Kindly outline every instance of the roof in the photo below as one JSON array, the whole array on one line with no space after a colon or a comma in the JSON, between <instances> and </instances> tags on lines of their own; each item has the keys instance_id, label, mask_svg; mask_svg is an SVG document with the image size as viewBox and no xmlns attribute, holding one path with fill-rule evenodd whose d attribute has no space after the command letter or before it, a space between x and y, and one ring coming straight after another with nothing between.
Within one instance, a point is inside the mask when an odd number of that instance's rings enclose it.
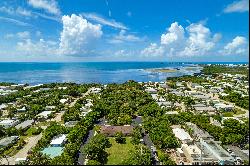
<instances>
[{"instance_id":1,"label":"roof","mask_svg":"<svg viewBox=\"0 0 250 166\"><path fill-rule=\"evenodd\" d=\"M131 134L133 130L133 126L101 126L101 128L100 133L112 135L114 135L118 132L121 132L126 135L127 134Z\"/></svg>"},{"instance_id":2,"label":"roof","mask_svg":"<svg viewBox=\"0 0 250 166\"><path fill-rule=\"evenodd\" d=\"M203 107L195 107L194 106L195 110L200 111L215 111L216 109L214 107L210 106L207 107L207 106Z\"/></svg>"},{"instance_id":3,"label":"roof","mask_svg":"<svg viewBox=\"0 0 250 166\"><path fill-rule=\"evenodd\" d=\"M187 140L193 140L190 135L186 132L185 131L184 129L179 128L175 128L173 129L172 129L174 134L175 134L176 137L182 141Z\"/></svg>"},{"instance_id":4,"label":"roof","mask_svg":"<svg viewBox=\"0 0 250 166\"><path fill-rule=\"evenodd\" d=\"M15 127L15 128L20 129L21 128L25 128L29 126L31 126L34 121L35 120L27 120L21 123L16 126Z\"/></svg>"},{"instance_id":5,"label":"roof","mask_svg":"<svg viewBox=\"0 0 250 166\"><path fill-rule=\"evenodd\" d=\"M62 144L66 139L66 135L64 134L60 135L59 135L53 138L50 144L51 145L55 145Z\"/></svg>"},{"instance_id":6,"label":"roof","mask_svg":"<svg viewBox=\"0 0 250 166\"><path fill-rule=\"evenodd\" d=\"M12 142L18 138L18 136L12 136L10 137L6 137L0 140L0 146L7 146L12 143Z\"/></svg>"},{"instance_id":7,"label":"roof","mask_svg":"<svg viewBox=\"0 0 250 166\"><path fill-rule=\"evenodd\" d=\"M36 116L47 116L51 113L53 112L51 111L44 111L40 113Z\"/></svg>"},{"instance_id":8,"label":"roof","mask_svg":"<svg viewBox=\"0 0 250 166\"><path fill-rule=\"evenodd\" d=\"M8 120L4 120L0 121L0 125L3 125L15 123L17 120L7 119Z\"/></svg>"},{"instance_id":9,"label":"roof","mask_svg":"<svg viewBox=\"0 0 250 166\"><path fill-rule=\"evenodd\" d=\"M42 153L43 153L50 156L50 158L55 158L53 157L60 156L63 152L63 147L48 147L44 149L43 148Z\"/></svg>"}]
</instances>

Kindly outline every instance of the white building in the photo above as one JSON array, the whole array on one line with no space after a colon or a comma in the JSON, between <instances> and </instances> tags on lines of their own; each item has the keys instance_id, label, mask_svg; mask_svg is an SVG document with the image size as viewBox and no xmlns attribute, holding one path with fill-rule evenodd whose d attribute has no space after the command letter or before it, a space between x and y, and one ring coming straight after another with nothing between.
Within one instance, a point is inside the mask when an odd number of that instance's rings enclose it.
<instances>
[{"instance_id":1,"label":"white building","mask_svg":"<svg viewBox=\"0 0 250 166\"><path fill-rule=\"evenodd\" d=\"M59 147L63 145L66 141L67 139L66 140L66 135L64 134L60 135L59 135L53 138L50 144L52 147Z\"/></svg>"},{"instance_id":2,"label":"white building","mask_svg":"<svg viewBox=\"0 0 250 166\"><path fill-rule=\"evenodd\" d=\"M193 140L189 134L183 129L179 128L174 128L173 130L172 128L174 135L175 133L175 137L176 137L184 143L188 142L192 142Z\"/></svg>"},{"instance_id":3,"label":"white building","mask_svg":"<svg viewBox=\"0 0 250 166\"><path fill-rule=\"evenodd\" d=\"M42 117L46 119L49 117L47 116L53 112L51 111L44 111L42 112L37 115L38 117Z\"/></svg>"},{"instance_id":4,"label":"white building","mask_svg":"<svg viewBox=\"0 0 250 166\"><path fill-rule=\"evenodd\" d=\"M19 121L18 120L6 119L8 120L4 120L0 121L0 126L3 126L5 128L13 127L18 124Z\"/></svg>"}]
</instances>

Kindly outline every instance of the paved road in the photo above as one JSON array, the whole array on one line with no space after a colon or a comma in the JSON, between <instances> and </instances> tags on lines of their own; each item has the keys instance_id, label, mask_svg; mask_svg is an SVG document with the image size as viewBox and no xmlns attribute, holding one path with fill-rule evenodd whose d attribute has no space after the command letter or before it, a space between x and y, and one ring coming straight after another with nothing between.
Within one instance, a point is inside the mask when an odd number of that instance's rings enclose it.
<instances>
[{"instance_id":1,"label":"paved road","mask_svg":"<svg viewBox=\"0 0 250 166\"><path fill-rule=\"evenodd\" d=\"M154 158L153 164L156 165L160 165L159 162L156 161L153 153L151 149L152 145L153 147L154 145L150 138L149 134L146 134L144 128L142 128L143 135L143 139L147 147L151 150L151 154L152 158ZM134 119L133 118L132 125L132 126L136 126L136 124L142 125L142 117L138 116Z\"/></svg>"},{"instance_id":2,"label":"paved road","mask_svg":"<svg viewBox=\"0 0 250 166\"><path fill-rule=\"evenodd\" d=\"M94 135L95 131L93 129L89 131L87 137L84 139L79 151L78 161L78 165L84 165L85 159L86 156L84 155L83 151L84 145L88 143ZM98 120L97 124L101 125L105 124L105 120L106 119L102 118Z\"/></svg>"},{"instance_id":3,"label":"paved road","mask_svg":"<svg viewBox=\"0 0 250 166\"><path fill-rule=\"evenodd\" d=\"M42 138L42 132L41 134L31 137L27 140L27 144L15 155L11 157L8 158L9 164L10 165L14 165L15 163L16 158L25 158L29 155L27 154L30 149L36 145L38 141ZM6 159L4 159L6 158L2 159L1 164L4 165L8 165L8 163Z\"/></svg>"}]
</instances>

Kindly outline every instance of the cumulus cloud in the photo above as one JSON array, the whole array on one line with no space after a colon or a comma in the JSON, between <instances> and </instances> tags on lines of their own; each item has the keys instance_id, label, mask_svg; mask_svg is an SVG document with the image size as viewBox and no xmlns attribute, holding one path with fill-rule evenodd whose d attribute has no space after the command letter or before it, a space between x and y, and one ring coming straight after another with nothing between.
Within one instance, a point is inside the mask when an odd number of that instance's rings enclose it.
<instances>
[{"instance_id":1,"label":"cumulus cloud","mask_svg":"<svg viewBox=\"0 0 250 166\"><path fill-rule=\"evenodd\" d=\"M114 28L128 30L128 27L127 27L123 24L114 20L115 19L108 19L101 16L97 14L93 13L82 13L81 15L85 18L89 20L94 21L100 24L110 26Z\"/></svg>"},{"instance_id":2,"label":"cumulus cloud","mask_svg":"<svg viewBox=\"0 0 250 166\"><path fill-rule=\"evenodd\" d=\"M230 3L223 11L225 13L240 12L245 12L249 11L249 0L242 0L238 1L234 1L231 5Z\"/></svg>"},{"instance_id":3,"label":"cumulus cloud","mask_svg":"<svg viewBox=\"0 0 250 166\"><path fill-rule=\"evenodd\" d=\"M182 42L184 38L184 28L176 22L174 22L174 24L173 22L169 28L168 27L168 32L166 34L162 34L161 37L161 44L169 45L169 44Z\"/></svg>"},{"instance_id":4,"label":"cumulus cloud","mask_svg":"<svg viewBox=\"0 0 250 166\"><path fill-rule=\"evenodd\" d=\"M98 24L96 25L89 22L81 16L78 16L74 14L70 16L67 15L62 17L63 27L63 31L61 32L60 41L60 45L59 50L60 54L67 55L82 56L87 55L93 52L93 49L95 45L95 41L101 37L103 33L101 27L102 26Z\"/></svg>"},{"instance_id":5,"label":"cumulus cloud","mask_svg":"<svg viewBox=\"0 0 250 166\"><path fill-rule=\"evenodd\" d=\"M160 56L164 55L165 51L163 47L161 46L159 46L155 43L151 43L149 46L141 51L141 55L150 57L151 56Z\"/></svg>"},{"instance_id":6,"label":"cumulus cloud","mask_svg":"<svg viewBox=\"0 0 250 166\"><path fill-rule=\"evenodd\" d=\"M232 55L247 54L248 50L249 51L247 39L244 37L240 36L236 36L232 41L232 42L227 43L222 50L218 51L221 53L225 55Z\"/></svg>"},{"instance_id":7,"label":"cumulus cloud","mask_svg":"<svg viewBox=\"0 0 250 166\"><path fill-rule=\"evenodd\" d=\"M107 41L110 43L114 43L114 44L118 43L129 42L138 42L143 41L143 38L141 38L137 36L131 34L127 34L125 30L121 30L118 35L114 36L111 40Z\"/></svg>"},{"instance_id":8,"label":"cumulus cloud","mask_svg":"<svg viewBox=\"0 0 250 166\"><path fill-rule=\"evenodd\" d=\"M179 25L177 21L171 24L171 25L167 30L167 32L161 35L161 39L159 47L156 43L155 43L144 49L141 53L147 55L145 56L150 56L150 55L154 56L158 55L159 56L165 55L172 56L200 56L205 54L212 50L221 37L221 34L216 34L212 35L209 29L202 24L198 23L194 24L194 22L184 29L181 25Z\"/></svg>"},{"instance_id":9,"label":"cumulus cloud","mask_svg":"<svg viewBox=\"0 0 250 166\"><path fill-rule=\"evenodd\" d=\"M210 30L208 28L201 24L190 24L186 29L189 35L189 36L186 42L186 45L183 51L179 53L182 55L192 56L199 55L203 55L209 51L213 48L215 44L213 41Z\"/></svg>"},{"instance_id":10,"label":"cumulus cloud","mask_svg":"<svg viewBox=\"0 0 250 166\"><path fill-rule=\"evenodd\" d=\"M58 15L60 15L61 12L58 6L57 1L53 0L28 0L28 4L35 8L40 9L42 9L51 14Z\"/></svg>"}]
</instances>

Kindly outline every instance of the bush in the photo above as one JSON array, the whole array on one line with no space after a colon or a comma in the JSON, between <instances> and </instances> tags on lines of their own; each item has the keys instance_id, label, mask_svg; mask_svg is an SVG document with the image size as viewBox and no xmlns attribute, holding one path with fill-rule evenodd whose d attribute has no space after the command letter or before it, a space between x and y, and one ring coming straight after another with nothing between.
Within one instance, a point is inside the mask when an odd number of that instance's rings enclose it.
<instances>
[{"instance_id":1,"label":"bush","mask_svg":"<svg viewBox=\"0 0 250 166\"><path fill-rule=\"evenodd\" d=\"M116 138L115 139L116 142L122 144L126 143L126 139L124 138L122 133L121 132L117 132L115 135Z\"/></svg>"}]
</instances>

